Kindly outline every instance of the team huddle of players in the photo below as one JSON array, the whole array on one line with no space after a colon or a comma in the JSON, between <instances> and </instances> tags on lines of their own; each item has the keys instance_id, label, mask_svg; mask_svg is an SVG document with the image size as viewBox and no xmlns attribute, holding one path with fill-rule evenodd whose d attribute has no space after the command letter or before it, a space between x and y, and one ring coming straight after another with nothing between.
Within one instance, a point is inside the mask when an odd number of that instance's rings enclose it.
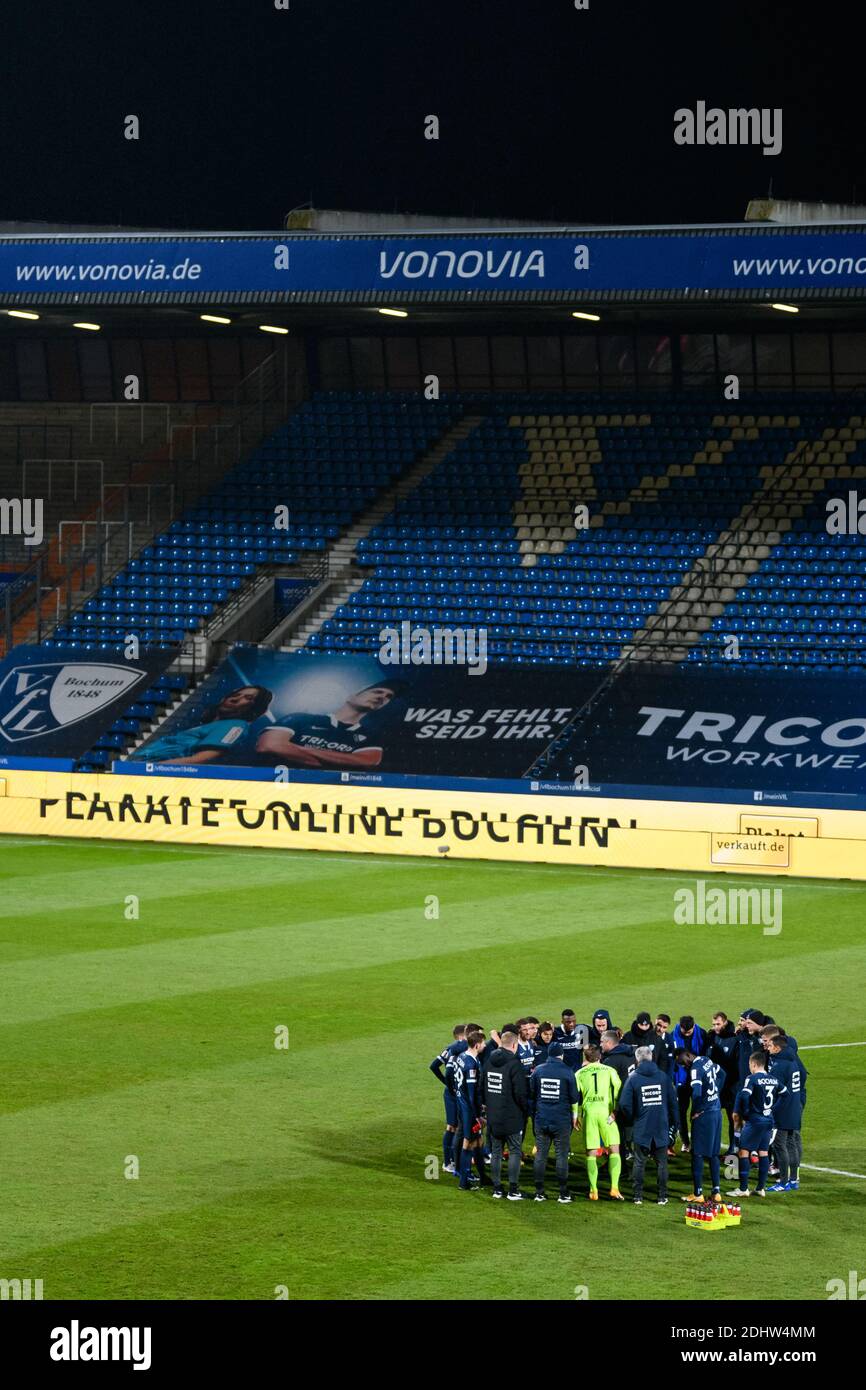
<instances>
[{"instance_id":1,"label":"team huddle of players","mask_svg":"<svg viewBox=\"0 0 866 1390\"><path fill-rule=\"evenodd\" d=\"M794 1038L761 1010L744 1009L735 1026L724 1012L714 1014L711 1028L705 1031L687 1014L672 1028L668 1014L638 1013L627 1033L614 1026L606 1009L596 1010L591 1024L579 1024L573 1010L565 1009L558 1026L527 1016L487 1034L479 1024L457 1025L452 1040L429 1065L444 1087L445 1129L443 1136L444 1171L456 1175L463 1192L491 1185L495 1199L524 1200L519 1183L528 1127L533 1127L532 1162L536 1201L546 1201L545 1181L548 1156L553 1145L560 1203L570 1203L569 1160L573 1130L584 1133L590 1201L598 1201L599 1163L607 1157L611 1199L625 1200L620 1189L623 1161L632 1165L633 1202L642 1205L646 1164L651 1157L657 1168L659 1205L668 1201L668 1163L679 1131L682 1152L691 1154L693 1191L681 1200L702 1203L704 1165L708 1166L713 1200L720 1199L723 1114L728 1115L728 1155L738 1156L738 1186L727 1195L747 1198L752 1165L758 1169L754 1195L798 1191L807 1075ZM502 1160L507 1159L507 1192L502 1192Z\"/></svg>"}]
</instances>

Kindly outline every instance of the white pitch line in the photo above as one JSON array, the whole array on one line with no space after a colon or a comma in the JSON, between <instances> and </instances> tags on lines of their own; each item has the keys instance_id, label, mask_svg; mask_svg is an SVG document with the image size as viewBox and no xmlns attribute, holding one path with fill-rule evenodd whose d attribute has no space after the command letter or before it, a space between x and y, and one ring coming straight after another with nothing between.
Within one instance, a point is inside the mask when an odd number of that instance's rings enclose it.
<instances>
[{"instance_id":1,"label":"white pitch line","mask_svg":"<svg viewBox=\"0 0 866 1390\"><path fill-rule=\"evenodd\" d=\"M866 1180L866 1174L861 1174L814 1165L801 1163L799 1167L814 1171L853 1178Z\"/></svg>"},{"instance_id":2,"label":"white pitch line","mask_svg":"<svg viewBox=\"0 0 866 1390\"><path fill-rule=\"evenodd\" d=\"M846 1043L805 1045L799 1048L799 1051L806 1050L815 1050L833 1048L840 1048L866 1046L866 1042L844 1042Z\"/></svg>"}]
</instances>

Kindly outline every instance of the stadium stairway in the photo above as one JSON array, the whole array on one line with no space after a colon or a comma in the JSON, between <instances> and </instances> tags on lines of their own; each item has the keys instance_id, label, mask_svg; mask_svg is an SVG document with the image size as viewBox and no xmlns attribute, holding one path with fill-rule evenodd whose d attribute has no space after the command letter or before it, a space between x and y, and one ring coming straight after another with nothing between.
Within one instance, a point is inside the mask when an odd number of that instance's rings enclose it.
<instances>
[{"instance_id":1,"label":"stadium stairway","mask_svg":"<svg viewBox=\"0 0 866 1390\"><path fill-rule=\"evenodd\" d=\"M852 416L846 425L826 427L820 440L802 443L778 466L765 466L763 485L706 551L634 638L634 644L625 646L623 655L634 659L683 661L689 659L691 650L737 600L738 594L777 552L783 537L802 518L817 494L839 485L840 469L853 482L866 476L866 462L862 462L866 434L861 416ZM762 426L754 425L758 438Z\"/></svg>"},{"instance_id":2,"label":"stadium stairway","mask_svg":"<svg viewBox=\"0 0 866 1390\"><path fill-rule=\"evenodd\" d=\"M827 478L818 492L800 494L803 500L795 505L799 515L773 552L751 575L687 653L687 661L720 665L720 646L736 637L739 668L758 669L782 665L783 669L832 674L848 671L862 675L866 670L866 537L858 533L827 534L827 500L854 491L863 475L862 466L854 464L846 474Z\"/></svg>"},{"instance_id":3,"label":"stadium stairway","mask_svg":"<svg viewBox=\"0 0 866 1390\"><path fill-rule=\"evenodd\" d=\"M150 687L136 697L135 703L125 709L122 716L99 738L93 748L76 762L76 770L83 772L102 772L126 750L132 739L136 744L143 740L142 730L160 722L176 709L191 694L191 687L185 674L169 671L158 677Z\"/></svg>"},{"instance_id":4,"label":"stadium stairway","mask_svg":"<svg viewBox=\"0 0 866 1390\"><path fill-rule=\"evenodd\" d=\"M355 557L356 548L359 542L367 537L370 533L400 501L414 491L427 476L449 455L459 442L467 438L481 423L482 417L477 415L463 418L441 437L432 449L426 454L392 487L383 491L372 505L357 522L335 544L330 550L331 570L334 574Z\"/></svg>"},{"instance_id":5,"label":"stadium stairway","mask_svg":"<svg viewBox=\"0 0 866 1390\"><path fill-rule=\"evenodd\" d=\"M295 652L305 647L311 636L319 632L324 623L330 619L338 608L347 603L363 584L365 579L363 572L358 572L350 560L344 564L339 578L329 585L327 594L323 596L311 613L292 634L288 641L282 644L278 649L289 652Z\"/></svg>"},{"instance_id":6,"label":"stadium stairway","mask_svg":"<svg viewBox=\"0 0 866 1390\"><path fill-rule=\"evenodd\" d=\"M411 494L452 452L458 444L472 435L481 423L483 417L474 415L464 418L443 436L437 443L399 482L379 496L362 517L337 540L328 553L329 573L337 578L337 583L281 649L294 652L305 647L309 639L320 631L325 622L330 620L338 608L347 603L363 584L365 576L354 564L357 548L400 502Z\"/></svg>"},{"instance_id":7,"label":"stadium stairway","mask_svg":"<svg viewBox=\"0 0 866 1390\"><path fill-rule=\"evenodd\" d=\"M134 719L135 726L120 743L116 744L117 753L111 755L133 760L138 748L154 734L162 724L166 723L185 701L192 696L207 677L207 672L201 672L196 678L180 677L182 683L173 687L165 700L154 703L151 709L146 708L153 701L154 691L148 691L138 705L144 704L145 711ZM99 765L98 756L102 749L98 744L79 764L78 770L102 770L103 765ZM126 721L117 721L108 732L110 740L118 731L118 725ZM94 767L89 766L95 756L98 760Z\"/></svg>"}]
</instances>

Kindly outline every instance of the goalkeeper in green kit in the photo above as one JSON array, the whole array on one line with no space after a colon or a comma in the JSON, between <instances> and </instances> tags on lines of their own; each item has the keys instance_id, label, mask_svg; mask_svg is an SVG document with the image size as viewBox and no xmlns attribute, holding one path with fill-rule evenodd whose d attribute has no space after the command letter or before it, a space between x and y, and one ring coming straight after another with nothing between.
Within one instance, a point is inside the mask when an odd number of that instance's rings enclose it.
<instances>
[{"instance_id":1,"label":"goalkeeper in green kit","mask_svg":"<svg viewBox=\"0 0 866 1390\"><path fill-rule=\"evenodd\" d=\"M621 1171L620 1134L615 1119L615 1110L622 1083L620 1077L612 1067L600 1063L600 1049L594 1045L587 1045L583 1050L584 1064L575 1075L579 1096L578 1102L573 1108L577 1128L584 1131L587 1154L587 1171L590 1185L589 1200L598 1201L598 1160L605 1150L609 1151L609 1162L611 1185L610 1197L614 1200L625 1200L618 1188Z\"/></svg>"}]
</instances>

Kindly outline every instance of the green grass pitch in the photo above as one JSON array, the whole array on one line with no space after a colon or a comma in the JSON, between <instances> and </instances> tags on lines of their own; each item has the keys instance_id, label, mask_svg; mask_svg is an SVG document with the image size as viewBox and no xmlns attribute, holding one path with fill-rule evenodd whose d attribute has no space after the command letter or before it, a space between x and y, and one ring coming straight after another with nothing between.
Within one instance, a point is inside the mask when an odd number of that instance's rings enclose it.
<instances>
[{"instance_id":1,"label":"green grass pitch","mask_svg":"<svg viewBox=\"0 0 866 1390\"><path fill-rule=\"evenodd\" d=\"M826 1299L826 1281L866 1269L862 1219L866 1182L806 1168L799 1194L745 1203L742 1228L715 1234L685 1228L679 1195L688 1191L687 1158L674 1160L671 1205L587 1203L583 1157L573 1162L573 1206L494 1203L488 1193L460 1194L452 1178L427 1176L441 1155L442 1091L426 1067L456 1023L471 1017L490 1028L523 1011L554 1018L569 1005L584 1019L602 1005L626 1028L637 1010L691 1011L705 1024L714 1009L763 1008L806 1044L866 1041L866 886L783 880L783 930L771 938L754 926L674 927L673 893L687 875L435 860L6 837L0 844L0 1035L3 1063L0 1103L0 1278L43 1279L44 1298L275 1299L401 1299L522 1298L528 1287L555 1299L675 1298L762 1298L787 1299ZM804 1051L810 1075L804 1139L805 1163L865 1174L864 1048ZM439 899L438 921L424 915L431 894ZM274 1047L279 1027L289 1029L288 1049ZM140 901L137 920L126 915L131 894Z\"/></svg>"}]
</instances>

